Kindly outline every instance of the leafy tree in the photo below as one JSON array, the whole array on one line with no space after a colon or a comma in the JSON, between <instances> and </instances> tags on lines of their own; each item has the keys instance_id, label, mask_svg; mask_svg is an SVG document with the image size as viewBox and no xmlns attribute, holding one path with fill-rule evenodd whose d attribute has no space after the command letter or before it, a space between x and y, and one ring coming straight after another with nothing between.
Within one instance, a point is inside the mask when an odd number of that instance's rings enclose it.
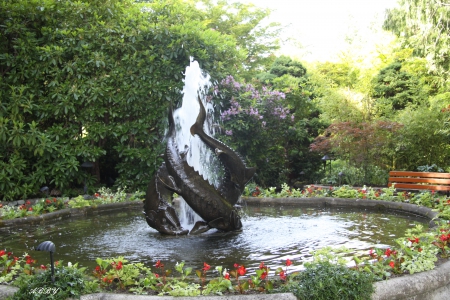
<instances>
[{"instance_id":1,"label":"leafy tree","mask_svg":"<svg viewBox=\"0 0 450 300\"><path fill-rule=\"evenodd\" d=\"M132 0L80 1L43 0L39 1L4 1L0 3L0 175L0 198L10 200L35 195L43 184L68 192L69 187L80 187L85 180L92 183L96 180L106 181L106 177L117 178L116 183L133 189L145 186L160 161L162 134L170 101L176 103L181 99L183 73L191 57L195 57L214 76L232 72L244 57L243 52L238 50L233 39L208 28L201 22L182 17L190 10L180 2L169 4L161 1L148 4L137 4ZM92 176L79 166L86 161L94 162Z\"/></svg>"},{"instance_id":2,"label":"leafy tree","mask_svg":"<svg viewBox=\"0 0 450 300\"><path fill-rule=\"evenodd\" d=\"M428 59L430 71L436 72L442 76L441 87L448 78L448 74L450 63L450 38L448 34L450 27L449 23L450 19L450 5L444 1L436 0L400 0L398 8L388 10L383 28L396 34L402 44L402 48L409 48L414 49L415 55Z\"/></svg>"},{"instance_id":3,"label":"leafy tree","mask_svg":"<svg viewBox=\"0 0 450 300\"><path fill-rule=\"evenodd\" d=\"M260 8L251 3L247 4L222 0L217 1L207 0L202 0L201 3L204 3L206 13L202 20L207 23L208 28L216 30L223 34L231 36L236 40L236 45L241 49L245 49L247 54L246 59L242 62L245 69L244 74L235 74L241 76L248 81L256 74L267 68L273 62L274 58L273 53L279 49L279 36L282 28L279 23L274 22L265 24L262 22L270 16L271 10Z\"/></svg>"},{"instance_id":4,"label":"leafy tree","mask_svg":"<svg viewBox=\"0 0 450 300\"><path fill-rule=\"evenodd\" d=\"M301 63L293 61L285 56L276 59L269 73L263 74L258 78L267 77L266 85L259 87L259 82L255 85L238 83L234 78L229 77L222 81L216 89L223 104L220 117L223 123L223 139L235 148L248 159L250 165L255 165L258 169L255 179L258 184L265 186L279 186L283 183L298 179L314 178L321 162L317 154L309 152L309 146L314 137L323 126L318 119L318 112L310 98L315 96L306 74L306 70ZM292 74L300 76L295 78Z\"/></svg>"},{"instance_id":5,"label":"leafy tree","mask_svg":"<svg viewBox=\"0 0 450 300\"><path fill-rule=\"evenodd\" d=\"M385 116L391 115L397 111L402 110L411 105L418 105L426 103L428 99L428 95L425 90L418 77L406 71L402 67L402 62L396 61L380 71L374 80L374 84L372 96L376 99L376 103L378 114Z\"/></svg>"},{"instance_id":6,"label":"leafy tree","mask_svg":"<svg viewBox=\"0 0 450 300\"><path fill-rule=\"evenodd\" d=\"M326 77L334 87L341 87L354 88L356 83L357 83L360 72L360 70L353 65L347 61L341 61L336 63L332 62L328 62L320 63L316 66L317 73L318 72Z\"/></svg>"},{"instance_id":7,"label":"leafy tree","mask_svg":"<svg viewBox=\"0 0 450 300\"><path fill-rule=\"evenodd\" d=\"M401 124L395 122L378 120L371 122L347 122L333 123L325 130L324 134L317 137L311 145L311 151L318 152L322 154L332 153L334 157L346 160L354 166L363 168L363 170L367 170L371 166L377 166L383 169L390 169L395 158L395 153L394 149L396 144L395 136L402 126Z\"/></svg>"},{"instance_id":8,"label":"leafy tree","mask_svg":"<svg viewBox=\"0 0 450 300\"><path fill-rule=\"evenodd\" d=\"M449 112L445 109L440 109L437 107L421 107L418 109L407 108L399 114L396 119L399 123L403 124L396 137L394 168L404 170L417 170L417 167L427 165L436 165L448 171L449 159L449 136L445 129L444 123L448 121Z\"/></svg>"}]
</instances>

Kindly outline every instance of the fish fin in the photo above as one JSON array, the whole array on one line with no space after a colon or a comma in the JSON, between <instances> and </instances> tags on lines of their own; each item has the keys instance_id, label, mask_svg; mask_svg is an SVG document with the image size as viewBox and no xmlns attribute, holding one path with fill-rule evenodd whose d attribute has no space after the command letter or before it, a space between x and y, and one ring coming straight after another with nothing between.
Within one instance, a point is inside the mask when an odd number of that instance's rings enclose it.
<instances>
[{"instance_id":1,"label":"fish fin","mask_svg":"<svg viewBox=\"0 0 450 300\"><path fill-rule=\"evenodd\" d=\"M203 125L206 118L206 111L202 102L199 96L198 97L198 101L200 105L200 111L198 116L197 117L196 122L192 125L190 129L191 135L194 135L200 133L204 133Z\"/></svg>"}]
</instances>

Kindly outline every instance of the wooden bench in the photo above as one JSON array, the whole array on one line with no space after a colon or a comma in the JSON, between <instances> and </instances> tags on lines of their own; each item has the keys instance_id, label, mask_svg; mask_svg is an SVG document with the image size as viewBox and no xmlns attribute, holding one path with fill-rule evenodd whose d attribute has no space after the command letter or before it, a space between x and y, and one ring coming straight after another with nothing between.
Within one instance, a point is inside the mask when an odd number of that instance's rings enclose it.
<instances>
[{"instance_id":1,"label":"wooden bench","mask_svg":"<svg viewBox=\"0 0 450 300\"><path fill-rule=\"evenodd\" d=\"M428 172L421 172L399 171L390 171L389 176L389 187L395 183L395 188L404 189L434 190L435 191L450 191L450 173Z\"/></svg>"}]
</instances>

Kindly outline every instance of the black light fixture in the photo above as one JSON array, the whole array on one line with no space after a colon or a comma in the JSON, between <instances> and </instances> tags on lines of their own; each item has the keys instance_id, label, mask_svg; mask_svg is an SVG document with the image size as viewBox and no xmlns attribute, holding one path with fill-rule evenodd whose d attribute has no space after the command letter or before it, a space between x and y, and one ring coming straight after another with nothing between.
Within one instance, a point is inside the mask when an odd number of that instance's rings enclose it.
<instances>
[{"instance_id":1,"label":"black light fixture","mask_svg":"<svg viewBox=\"0 0 450 300\"><path fill-rule=\"evenodd\" d=\"M344 174L342 171L338 173L339 179L339 186L341 186L342 181L342 177Z\"/></svg>"},{"instance_id":2,"label":"black light fixture","mask_svg":"<svg viewBox=\"0 0 450 300\"><path fill-rule=\"evenodd\" d=\"M45 193L46 195L47 198L49 194L49 188L47 186L43 186L40 190L40 192Z\"/></svg>"},{"instance_id":3,"label":"black light fixture","mask_svg":"<svg viewBox=\"0 0 450 300\"><path fill-rule=\"evenodd\" d=\"M94 165L94 163L92 162L83 162L80 166L80 167L88 169L88 168L92 168ZM84 193L86 196L88 189L87 183L85 178L84 183Z\"/></svg>"},{"instance_id":4,"label":"black light fixture","mask_svg":"<svg viewBox=\"0 0 450 300\"><path fill-rule=\"evenodd\" d=\"M328 175L331 175L331 160L332 160L334 159L327 155L323 156L321 159L324 163L324 169L326 172L326 164L329 159L330 161L330 174Z\"/></svg>"},{"instance_id":5,"label":"black light fixture","mask_svg":"<svg viewBox=\"0 0 450 300\"><path fill-rule=\"evenodd\" d=\"M55 252L56 248L54 243L50 241L44 241L35 248L36 251L48 251L50 254L51 272L51 277L53 283L55 280L54 274L54 270L53 253Z\"/></svg>"}]
</instances>

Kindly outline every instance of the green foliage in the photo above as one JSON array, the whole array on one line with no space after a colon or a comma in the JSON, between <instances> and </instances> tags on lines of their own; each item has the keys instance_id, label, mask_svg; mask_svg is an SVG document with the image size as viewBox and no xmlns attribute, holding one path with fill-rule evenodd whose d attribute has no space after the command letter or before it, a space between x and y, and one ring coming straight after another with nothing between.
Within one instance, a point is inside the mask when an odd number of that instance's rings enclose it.
<instances>
[{"instance_id":1,"label":"green foliage","mask_svg":"<svg viewBox=\"0 0 450 300\"><path fill-rule=\"evenodd\" d=\"M447 34L449 27L449 12L450 8L447 3L436 0L427 1L405 0L401 0L397 8L389 9L383 27L398 36L403 48L409 48L414 49L414 54L424 58L428 61L429 69L440 76L440 86L448 79L448 73L450 64L450 60L448 55L450 40Z\"/></svg>"},{"instance_id":2,"label":"green foliage","mask_svg":"<svg viewBox=\"0 0 450 300\"><path fill-rule=\"evenodd\" d=\"M13 200L36 195L43 184L63 191L88 183L106 181L108 177L115 179L117 185L143 189L161 160L163 134L169 102L177 103L181 100L182 74L191 57L195 57L214 76L226 73L244 57L243 51L237 49L235 39L208 28L204 22L189 17L191 7L183 1L175 1L169 6L166 1L138 4L131 0L85 1L21 1L1 1L0 8L0 71L2 77L0 84L0 199ZM94 167L88 172L79 166L86 161L94 162Z\"/></svg>"},{"instance_id":3,"label":"green foliage","mask_svg":"<svg viewBox=\"0 0 450 300\"><path fill-rule=\"evenodd\" d=\"M447 166L450 158L449 153L448 134L442 130L446 117L446 113L436 108L431 108L421 107L415 110L411 109L407 109L398 114L396 120L404 126L398 131L399 135L395 140L395 168L405 170L416 170L419 166L435 164L439 166Z\"/></svg>"},{"instance_id":4,"label":"green foliage","mask_svg":"<svg viewBox=\"0 0 450 300\"><path fill-rule=\"evenodd\" d=\"M85 198L81 195L79 196L74 198L68 201L68 204L70 208L80 208L87 207L91 206L91 202L89 200L83 199Z\"/></svg>"},{"instance_id":5,"label":"green foliage","mask_svg":"<svg viewBox=\"0 0 450 300\"><path fill-rule=\"evenodd\" d=\"M14 282L14 285L18 286L19 290L12 296L11 300L35 300L42 299L55 300L59 299L64 300L68 298L80 298L84 291L86 280L84 276L84 272L85 268L78 268L76 264L68 267L60 266L56 266L54 277L56 281L52 282L52 274L50 268L33 276L22 276Z\"/></svg>"},{"instance_id":6,"label":"green foliage","mask_svg":"<svg viewBox=\"0 0 450 300\"><path fill-rule=\"evenodd\" d=\"M292 292L299 299L329 300L334 299L371 299L371 295L374 290L373 284L374 278L372 274L353 270L341 265L334 265L326 261L325 263L313 264L309 266L297 276L296 280L279 289L284 292Z\"/></svg>"},{"instance_id":7,"label":"green foliage","mask_svg":"<svg viewBox=\"0 0 450 300\"><path fill-rule=\"evenodd\" d=\"M329 126L322 135L317 137L310 147L311 150L322 154L329 153L333 153L340 159L349 161L350 165L362 169L364 176L363 183L368 183L372 174L374 175L374 179L379 181L380 175L377 174L377 167L386 170L391 163L396 154L392 149L395 145L395 141L396 133L402 128L401 124L391 121L377 120L369 122L346 122L334 123ZM350 181L354 179L349 177Z\"/></svg>"},{"instance_id":8,"label":"green foliage","mask_svg":"<svg viewBox=\"0 0 450 300\"><path fill-rule=\"evenodd\" d=\"M427 102L428 95L424 90L423 86L415 75L405 71L402 67L402 62L396 61L380 71L374 80L372 96L375 98L375 108L379 116L390 116L397 111L402 110L411 105L419 105Z\"/></svg>"},{"instance_id":9,"label":"green foliage","mask_svg":"<svg viewBox=\"0 0 450 300\"><path fill-rule=\"evenodd\" d=\"M314 116L314 106L309 99L312 95L307 78L293 76L289 74L285 74L281 77L277 77L272 80L273 88L271 89L267 86L258 87L251 84L240 83L230 76L221 81L214 89L220 95L213 100L220 105L216 111L221 111L220 119L223 123L220 139L235 149L248 161L248 165L257 167L257 173L253 179L261 186L279 186L289 178L297 179L301 177L300 173L308 175L303 176L312 178L317 171L317 167L320 163L316 153L311 153L308 148L311 141L322 125ZM305 74L305 68L299 63L291 60L281 59L277 62L279 68L286 67L279 73ZM281 64L286 62L288 66Z\"/></svg>"}]
</instances>

